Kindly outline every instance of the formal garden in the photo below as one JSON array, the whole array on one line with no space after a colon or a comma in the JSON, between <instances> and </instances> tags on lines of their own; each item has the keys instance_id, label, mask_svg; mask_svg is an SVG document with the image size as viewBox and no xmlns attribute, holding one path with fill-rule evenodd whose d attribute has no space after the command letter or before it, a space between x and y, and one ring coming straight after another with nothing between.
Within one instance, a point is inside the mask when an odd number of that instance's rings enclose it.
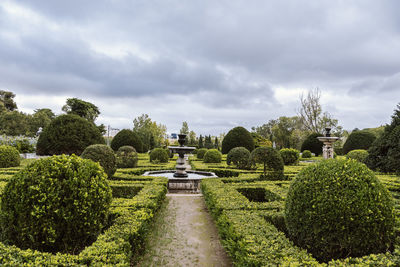
<instances>
[{"instance_id":1,"label":"formal garden","mask_svg":"<svg viewBox=\"0 0 400 267\"><path fill-rule=\"evenodd\" d=\"M239 266L400 266L399 216L400 208L400 134L400 110L396 110L390 123L378 137L367 131L352 131L341 149L330 159L322 158L323 145L319 140L322 134L312 133L305 138L300 149L285 147L278 149L269 142L258 139L242 126L230 130L221 141L221 147L193 147L186 163L188 169L200 172L213 172L216 178L203 178L201 182L201 194L192 194L204 199L206 208L218 230L219 239L229 258L230 264ZM146 147L138 133L129 129L120 130L107 145L98 126L83 116L68 113L55 117L34 139L3 138L0 147L0 264L7 266L142 266L143 257L151 248L149 240L161 216L167 216L169 178L144 175L146 171L175 171L178 156L165 146ZM33 151L39 156L32 159L20 158L27 151Z\"/></svg>"}]
</instances>

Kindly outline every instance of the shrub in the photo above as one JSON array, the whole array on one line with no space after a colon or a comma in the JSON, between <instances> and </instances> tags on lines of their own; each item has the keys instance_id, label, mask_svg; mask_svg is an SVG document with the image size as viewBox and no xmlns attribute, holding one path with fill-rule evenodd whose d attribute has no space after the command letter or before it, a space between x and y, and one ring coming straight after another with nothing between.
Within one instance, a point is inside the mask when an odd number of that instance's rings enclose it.
<instances>
[{"instance_id":1,"label":"shrub","mask_svg":"<svg viewBox=\"0 0 400 267\"><path fill-rule=\"evenodd\" d=\"M301 151L308 150L315 154L317 156L323 153L322 152L323 143L316 138L319 137L323 136L322 134L314 133L310 135L304 140L304 141L301 147Z\"/></svg>"},{"instance_id":2,"label":"shrub","mask_svg":"<svg viewBox=\"0 0 400 267\"><path fill-rule=\"evenodd\" d=\"M5 145L0 145L0 168L16 167L20 165L20 157L19 153L17 149L11 146Z\"/></svg>"},{"instance_id":3,"label":"shrub","mask_svg":"<svg viewBox=\"0 0 400 267\"><path fill-rule=\"evenodd\" d=\"M162 148L156 148L152 150L150 154L150 161L154 163L165 163L169 161L169 156L166 150Z\"/></svg>"},{"instance_id":4,"label":"shrub","mask_svg":"<svg viewBox=\"0 0 400 267\"><path fill-rule=\"evenodd\" d=\"M263 164L263 172L264 178L267 178L267 170L272 171L273 173L274 179L278 179L283 177L283 174L284 166L282 158L278 152L278 151L273 148L269 147L261 147L254 149L251 153L251 160L252 164L259 163Z\"/></svg>"},{"instance_id":5,"label":"shrub","mask_svg":"<svg viewBox=\"0 0 400 267\"><path fill-rule=\"evenodd\" d=\"M312 155L311 151L307 150L304 150L302 153L302 158L311 158L312 156Z\"/></svg>"},{"instance_id":6,"label":"shrub","mask_svg":"<svg viewBox=\"0 0 400 267\"><path fill-rule=\"evenodd\" d=\"M385 252L391 248L393 231L395 221L393 200L390 194L370 170L363 164L354 160L341 160L329 159L304 168L300 171L290 187L285 204L285 218L288 232L291 239L298 245L308 250L318 259L324 261L351 256L356 257L374 253Z\"/></svg>"},{"instance_id":7,"label":"shrub","mask_svg":"<svg viewBox=\"0 0 400 267\"><path fill-rule=\"evenodd\" d=\"M368 156L368 152L367 150L359 149L355 149L357 150L353 150L347 153L346 158L349 159L354 159L360 162L365 163L365 161Z\"/></svg>"},{"instance_id":8,"label":"shrub","mask_svg":"<svg viewBox=\"0 0 400 267\"><path fill-rule=\"evenodd\" d=\"M21 140L15 140L15 147L19 152L20 153L31 153L35 151L35 148L33 144L32 145L28 139L23 139Z\"/></svg>"},{"instance_id":9,"label":"shrub","mask_svg":"<svg viewBox=\"0 0 400 267\"><path fill-rule=\"evenodd\" d=\"M203 160L206 163L220 163L222 159L222 154L216 149L209 149L205 154Z\"/></svg>"},{"instance_id":10,"label":"shrub","mask_svg":"<svg viewBox=\"0 0 400 267\"><path fill-rule=\"evenodd\" d=\"M232 129L231 129L224 138L222 142L222 152L223 154L227 154L232 148L239 147L244 147L250 151L254 150L254 141L252 135L245 128L241 127L236 127Z\"/></svg>"},{"instance_id":11,"label":"shrub","mask_svg":"<svg viewBox=\"0 0 400 267\"><path fill-rule=\"evenodd\" d=\"M197 158L199 159L203 159L204 156L208 149L204 148L200 148L202 149L198 149L197 152Z\"/></svg>"},{"instance_id":12,"label":"shrub","mask_svg":"<svg viewBox=\"0 0 400 267\"><path fill-rule=\"evenodd\" d=\"M346 154L351 151L357 149L362 149L367 150L375 140L376 136L372 133L367 131L353 131L349 136L343 146L343 153Z\"/></svg>"},{"instance_id":13,"label":"shrub","mask_svg":"<svg viewBox=\"0 0 400 267\"><path fill-rule=\"evenodd\" d=\"M111 148L115 151L117 151L120 147L125 146L131 146L135 148L135 149L140 153L146 152L143 150L143 144L139 136L134 132L128 129L124 129L120 131L114 136L114 137L111 142Z\"/></svg>"},{"instance_id":14,"label":"shrub","mask_svg":"<svg viewBox=\"0 0 400 267\"><path fill-rule=\"evenodd\" d=\"M137 166L138 158L138 156L135 149L131 146L123 146L118 149L116 156L116 164L118 168L133 168Z\"/></svg>"},{"instance_id":15,"label":"shrub","mask_svg":"<svg viewBox=\"0 0 400 267\"><path fill-rule=\"evenodd\" d=\"M13 177L6 186L1 197L1 232L4 240L23 249L28 248L52 252L75 252L94 240L105 225L110 204L112 199L111 190L107 182L105 174L100 165L89 160L82 159L75 155L69 156L62 155L39 160L32 163Z\"/></svg>"},{"instance_id":16,"label":"shrub","mask_svg":"<svg viewBox=\"0 0 400 267\"><path fill-rule=\"evenodd\" d=\"M297 164L300 156L298 149L284 148L280 150L280 154L283 160L285 166L286 165L290 165Z\"/></svg>"},{"instance_id":17,"label":"shrub","mask_svg":"<svg viewBox=\"0 0 400 267\"><path fill-rule=\"evenodd\" d=\"M80 155L87 146L94 144L100 144L105 142L99 130L94 123L90 122L83 118L76 115L61 115L56 118L46 127L40 135L37 144L37 155L44 155L73 154Z\"/></svg>"},{"instance_id":18,"label":"shrub","mask_svg":"<svg viewBox=\"0 0 400 267\"><path fill-rule=\"evenodd\" d=\"M95 162L97 162L101 165L108 176L108 177L112 177L116 170L116 158L114 152L111 148L106 145L96 144L97 145L92 145L87 147L83 152L81 156L81 157L85 159L89 159Z\"/></svg>"},{"instance_id":19,"label":"shrub","mask_svg":"<svg viewBox=\"0 0 400 267\"><path fill-rule=\"evenodd\" d=\"M236 165L238 169L248 169L250 166L250 152L244 147L237 147L230 150L227 156L227 164L229 165L232 163Z\"/></svg>"}]
</instances>

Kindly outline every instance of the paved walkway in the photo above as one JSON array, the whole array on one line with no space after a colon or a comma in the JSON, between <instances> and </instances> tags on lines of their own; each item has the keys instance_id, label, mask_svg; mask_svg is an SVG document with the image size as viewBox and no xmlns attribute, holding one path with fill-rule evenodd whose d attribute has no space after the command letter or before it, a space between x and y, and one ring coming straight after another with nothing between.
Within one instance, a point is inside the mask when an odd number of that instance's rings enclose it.
<instances>
[{"instance_id":1,"label":"paved walkway","mask_svg":"<svg viewBox=\"0 0 400 267\"><path fill-rule=\"evenodd\" d=\"M173 194L167 194L167 206L161 210L157 216L155 230L150 236L145 254L140 263L136 266L205 266L209 267L214 266L232 266L231 262L220 243L216 227L212 219L205 206L203 195Z\"/></svg>"}]
</instances>

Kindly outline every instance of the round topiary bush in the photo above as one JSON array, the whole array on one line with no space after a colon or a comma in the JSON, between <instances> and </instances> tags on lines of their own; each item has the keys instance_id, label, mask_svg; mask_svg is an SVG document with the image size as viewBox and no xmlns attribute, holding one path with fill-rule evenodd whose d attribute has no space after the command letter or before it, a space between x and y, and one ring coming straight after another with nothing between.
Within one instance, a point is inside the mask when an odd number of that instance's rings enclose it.
<instances>
[{"instance_id":1,"label":"round topiary bush","mask_svg":"<svg viewBox=\"0 0 400 267\"><path fill-rule=\"evenodd\" d=\"M222 154L216 149L209 149L205 154L203 160L203 162L208 163L220 163L222 159Z\"/></svg>"},{"instance_id":2,"label":"round topiary bush","mask_svg":"<svg viewBox=\"0 0 400 267\"><path fill-rule=\"evenodd\" d=\"M0 168L16 167L20 165L20 157L19 153L17 149L11 146L5 145L0 145Z\"/></svg>"},{"instance_id":3,"label":"round topiary bush","mask_svg":"<svg viewBox=\"0 0 400 267\"><path fill-rule=\"evenodd\" d=\"M311 158L312 156L312 155L311 151L307 150L304 150L302 153L302 158Z\"/></svg>"},{"instance_id":4,"label":"round topiary bush","mask_svg":"<svg viewBox=\"0 0 400 267\"><path fill-rule=\"evenodd\" d=\"M120 147L125 146L130 146L134 147L137 152L142 153L147 151L143 151L143 144L140 138L136 133L131 130L127 129L122 129L124 130L119 131L114 137L111 142L111 148L115 151L117 151Z\"/></svg>"},{"instance_id":5,"label":"round topiary bush","mask_svg":"<svg viewBox=\"0 0 400 267\"><path fill-rule=\"evenodd\" d=\"M346 154L351 151L357 149L361 149L368 150L372 143L375 141L376 137L373 133L366 131L353 131L349 136L343 146L343 153Z\"/></svg>"},{"instance_id":6,"label":"round topiary bush","mask_svg":"<svg viewBox=\"0 0 400 267\"><path fill-rule=\"evenodd\" d=\"M293 165L298 163L300 155L299 151L296 149L286 148L284 148L280 150L280 154L283 160L285 166L286 165Z\"/></svg>"},{"instance_id":7,"label":"round topiary bush","mask_svg":"<svg viewBox=\"0 0 400 267\"><path fill-rule=\"evenodd\" d=\"M150 154L150 161L154 163L166 163L169 161L169 157L168 153L165 149L161 148L156 148L152 150Z\"/></svg>"},{"instance_id":8,"label":"round topiary bush","mask_svg":"<svg viewBox=\"0 0 400 267\"><path fill-rule=\"evenodd\" d=\"M306 138L302 144L301 149L301 151L308 150L315 154L317 156L323 153L322 152L323 143L316 138L319 137L323 136L322 134L314 133L313 133Z\"/></svg>"},{"instance_id":9,"label":"round topiary bush","mask_svg":"<svg viewBox=\"0 0 400 267\"><path fill-rule=\"evenodd\" d=\"M202 149L198 149L197 152L197 158L199 159L203 159L205 154L206 153L208 149L206 148L200 148Z\"/></svg>"},{"instance_id":10,"label":"round topiary bush","mask_svg":"<svg viewBox=\"0 0 400 267\"><path fill-rule=\"evenodd\" d=\"M330 159L306 167L301 170L291 185L286 199L284 215L289 236L300 247L305 248L317 258L322 261L346 257L357 257L373 253L379 253L388 251L392 247L393 229L395 222L393 199L388 191L365 165L355 160L340 160Z\"/></svg>"},{"instance_id":11,"label":"round topiary bush","mask_svg":"<svg viewBox=\"0 0 400 267\"><path fill-rule=\"evenodd\" d=\"M354 159L360 162L365 163L366 159L368 156L368 152L367 150L359 149L355 149L357 150L353 150L347 153L346 158L349 159Z\"/></svg>"},{"instance_id":12,"label":"round topiary bush","mask_svg":"<svg viewBox=\"0 0 400 267\"><path fill-rule=\"evenodd\" d=\"M133 168L137 166L138 158L138 156L135 149L131 146L123 146L118 149L118 150L116 154L116 164L118 168Z\"/></svg>"},{"instance_id":13,"label":"round topiary bush","mask_svg":"<svg viewBox=\"0 0 400 267\"><path fill-rule=\"evenodd\" d=\"M114 152L110 147L106 145L96 144L97 145L92 145L87 147L83 152L81 156L81 157L85 159L89 159L95 162L98 162L103 168L107 175L111 178L116 171L116 158Z\"/></svg>"},{"instance_id":14,"label":"round topiary bush","mask_svg":"<svg viewBox=\"0 0 400 267\"><path fill-rule=\"evenodd\" d=\"M107 177L100 165L90 160L83 159L75 155L69 156L61 155L38 160L29 165L13 177L6 186L1 197L1 219L0 223L3 241L17 246L23 249L28 248L51 252L75 252L94 241L107 222L108 212L112 198L111 189L107 182Z\"/></svg>"},{"instance_id":15,"label":"round topiary bush","mask_svg":"<svg viewBox=\"0 0 400 267\"><path fill-rule=\"evenodd\" d=\"M37 144L37 149L36 153L39 155L53 155L66 154L68 155L73 154L80 155L87 146L94 144L104 144L104 139L99 130L94 123L90 122L83 118L76 115L68 114L59 116L52 121L47 127L45 127L39 137Z\"/></svg>"},{"instance_id":16,"label":"round topiary bush","mask_svg":"<svg viewBox=\"0 0 400 267\"><path fill-rule=\"evenodd\" d=\"M275 149L271 147L258 147L251 152L251 161L254 166L257 162L263 164L263 175L260 177L264 179L275 180L283 179L284 175L283 172L284 168L284 164L281 156L279 152Z\"/></svg>"},{"instance_id":17,"label":"round topiary bush","mask_svg":"<svg viewBox=\"0 0 400 267\"><path fill-rule=\"evenodd\" d=\"M250 152L244 147L237 147L230 150L227 156L227 164L229 165L232 163L236 165L238 169L248 169L250 166Z\"/></svg>"},{"instance_id":18,"label":"round topiary bush","mask_svg":"<svg viewBox=\"0 0 400 267\"><path fill-rule=\"evenodd\" d=\"M250 151L252 151L255 147L253 138L249 131L242 127L236 127L232 129L231 129L224 138L222 142L222 152L223 154L227 154L232 148L239 147L244 147Z\"/></svg>"}]
</instances>

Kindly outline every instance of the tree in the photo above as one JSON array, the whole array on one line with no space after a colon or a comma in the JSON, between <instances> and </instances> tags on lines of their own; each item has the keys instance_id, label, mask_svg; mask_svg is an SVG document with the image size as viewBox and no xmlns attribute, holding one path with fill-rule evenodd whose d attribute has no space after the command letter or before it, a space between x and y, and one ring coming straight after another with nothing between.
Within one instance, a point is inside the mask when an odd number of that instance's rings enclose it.
<instances>
[{"instance_id":1,"label":"tree","mask_svg":"<svg viewBox=\"0 0 400 267\"><path fill-rule=\"evenodd\" d=\"M190 131L189 134L188 139L188 143L190 146L194 146L197 145L196 134L194 131Z\"/></svg>"},{"instance_id":2,"label":"tree","mask_svg":"<svg viewBox=\"0 0 400 267\"><path fill-rule=\"evenodd\" d=\"M200 135L198 143L198 148L203 148L204 146L203 142L203 138L202 135Z\"/></svg>"},{"instance_id":3,"label":"tree","mask_svg":"<svg viewBox=\"0 0 400 267\"><path fill-rule=\"evenodd\" d=\"M30 128L31 115L26 114L15 110L13 111L4 112L0 113L0 133L3 134L13 136L17 136L21 135L28 136L32 136L37 132L33 133Z\"/></svg>"},{"instance_id":4,"label":"tree","mask_svg":"<svg viewBox=\"0 0 400 267\"><path fill-rule=\"evenodd\" d=\"M35 110L31 120L31 130L33 133L37 133L40 127L41 128L43 129L48 126L55 117L55 114L51 111L53 110L46 108L42 108L44 109L37 109Z\"/></svg>"},{"instance_id":5,"label":"tree","mask_svg":"<svg viewBox=\"0 0 400 267\"><path fill-rule=\"evenodd\" d=\"M13 111L17 109L17 105L15 101L14 100L15 94L11 92L2 90L0 90L0 113L2 110L9 111Z\"/></svg>"},{"instance_id":6,"label":"tree","mask_svg":"<svg viewBox=\"0 0 400 267\"><path fill-rule=\"evenodd\" d=\"M184 134L188 135L189 133L189 129L188 124L185 120L182 124L182 127L180 131L180 134Z\"/></svg>"},{"instance_id":7,"label":"tree","mask_svg":"<svg viewBox=\"0 0 400 267\"><path fill-rule=\"evenodd\" d=\"M100 113L98 107L93 104L89 102L87 102L77 98L68 98L65 105L62 107L62 111L66 112L68 114L74 114L86 119L91 122L94 122L99 115Z\"/></svg>"},{"instance_id":8,"label":"tree","mask_svg":"<svg viewBox=\"0 0 400 267\"><path fill-rule=\"evenodd\" d=\"M320 103L320 99L321 95L320 91L318 88L312 91L309 91L306 97L303 96L303 93L300 97L301 106L298 112L300 118L305 129L310 132L318 133L323 134L326 127L330 127L333 128L337 127L338 121L332 118L332 116L327 112L322 113L322 108Z\"/></svg>"},{"instance_id":9,"label":"tree","mask_svg":"<svg viewBox=\"0 0 400 267\"><path fill-rule=\"evenodd\" d=\"M210 134L209 136L205 136L205 140L204 145L205 148L210 149L214 148L214 146L211 139L211 138Z\"/></svg>"},{"instance_id":10,"label":"tree","mask_svg":"<svg viewBox=\"0 0 400 267\"><path fill-rule=\"evenodd\" d=\"M214 144L214 148L219 150L219 142L217 137L215 137Z\"/></svg>"},{"instance_id":11,"label":"tree","mask_svg":"<svg viewBox=\"0 0 400 267\"><path fill-rule=\"evenodd\" d=\"M225 137L222 142L222 152L223 154L227 154L232 148L239 147L244 147L248 149L249 151L253 151L254 147L254 142L253 138L250 133L244 128L239 126L234 128L229 131Z\"/></svg>"},{"instance_id":12,"label":"tree","mask_svg":"<svg viewBox=\"0 0 400 267\"><path fill-rule=\"evenodd\" d=\"M153 136L154 143L153 144L153 148L162 146L166 133L167 129L165 125L158 124L154 121L152 121L148 114L142 114L142 115L134 119L133 122L134 125L133 130L141 139L144 146L144 152L152 148L151 136Z\"/></svg>"}]
</instances>

